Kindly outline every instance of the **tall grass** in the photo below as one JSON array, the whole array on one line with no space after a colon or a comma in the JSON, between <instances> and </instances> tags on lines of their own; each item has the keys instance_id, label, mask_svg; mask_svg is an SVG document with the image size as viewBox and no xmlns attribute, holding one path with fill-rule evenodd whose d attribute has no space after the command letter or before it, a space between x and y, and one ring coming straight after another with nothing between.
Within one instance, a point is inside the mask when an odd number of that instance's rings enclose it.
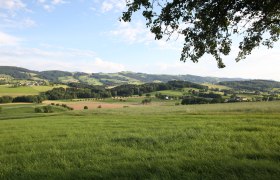
<instances>
[{"instance_id":1,"label":"tall grass","mask_svg":"<svg viewBox=\"0 0 280 180\"><path fill-rule=\"evenodd\" d=\"M14 120L0 120L0 179L280 179L280 117L279 102L266 103L232 104L188 106L144 106L137 108L127 108L110 110L106 109L98 109L86 112L78 111L47 117L42 117Z\"/></svg>"}]
</instances>

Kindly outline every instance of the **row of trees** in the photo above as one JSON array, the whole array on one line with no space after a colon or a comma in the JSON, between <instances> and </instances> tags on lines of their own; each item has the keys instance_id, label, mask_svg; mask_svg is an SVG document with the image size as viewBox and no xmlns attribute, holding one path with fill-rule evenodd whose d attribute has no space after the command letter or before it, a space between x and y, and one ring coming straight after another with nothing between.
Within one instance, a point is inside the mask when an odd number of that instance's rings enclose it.
<instances>
[{"instance_id":1,"label":"row of trees","mask_svg":"<svg viewBox=\"0 0 280 180\"><path fill-rule=\"evenodd\" d=\"M32 103L40 103L47 98L44 98L46 97L39 95L34 95L36 96L29 95L31 96L19 96L14 98L10 96L6 96L0 97L0 104L7 103L25 102Z\"/></svg>"},{"instance_id":2,"label":"row of trees","mask_svg":"<svg viewBox=\"0 0 280 180\"><path fill-rule=\"evenodd\" d=\"M116 96L121 96L126 97L134 95L138 95L141 96L144 94L156 91L169 90L176 90L184 88L194 88L207 90L208 88L209 87L198 84L186 81L170 81L166 83L149 83L141 85L132 85L130 84L118 86L110 90L113 97Z\"/></svg>"},{"instance_id":3,"label":"row of trees","mask_svg":"<svg viewBox=\"0 0 280 180\"><path fill-rule=\"evenodd\" d=\"M221 82L218 84L230 87L236 90L241 90L258 91L268 91L274 88L280 88L280 82L275 81L263 80L252 80L248 81L229 81Z\"/></svg>"},{"instance_id":4,"label":"row of trees","mask_svg":"<svg viewBox=\"0 0 280 180\"><path fill-rule=\"evenodd\" d=\"M156 97L160 99L167 99L168 96L168 99L182 99L181 104L185 105L188 104L201 104L216 103L220 103L224 102L224 98L223 100L222 95L213 93L214 92L206 93L200 93L202 92L195 94L191 93L193 94L186 96L175 97L177 96L170 96L159 93L156 93L155 96Z\"/></svg>"},{"instance_id":5,"label":"row of trees","mask_svg":"<svg viewBox=\"0 0 280 180\"><path fill-rule=\"evenodd\" d=\"M106 98L111 97L111 95L110 91L104 89L100 90L95 89L83 88L65 88L67 89L60 87L62 88L55 88L51 90L41 94L44 98L51 100L68 99L87 98Z\"/></svg>"}]
</instances>

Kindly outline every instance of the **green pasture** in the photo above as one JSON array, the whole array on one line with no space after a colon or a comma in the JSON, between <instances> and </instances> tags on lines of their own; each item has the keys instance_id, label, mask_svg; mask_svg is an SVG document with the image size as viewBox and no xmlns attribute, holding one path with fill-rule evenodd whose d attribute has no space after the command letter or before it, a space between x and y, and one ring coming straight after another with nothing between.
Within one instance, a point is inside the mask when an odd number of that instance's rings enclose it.
<instances>
[{"instance_id":1,"label":"green pasture","mask_svg":"<svg viewBox=\"0 0 280 180\"><path fill-rule=\"evenodd\" d=\"M98 80L94 78L87 76L79 76L78 80L79 79L81 81L91 85L103 85L103 83L102 83Z\"/></svg>"},{"instance_id":2,"label":"green pasture","mask_svg":"<svg viewBox=\"0 0 280 180\"><path fill-rule=\"evenodd\" d=\"M64 88L68 86L64 85L50 86L25 86L13 87L9 85L0 85L0 96L10 96L15 97L15 96L32 95L38 95L40 92L44 92L53 89L53 88L64 87Z\"/></svg>"},{"instance_id":3,"label":"green pasture","mask_svg":"<svg viewBox=\"0 0 280 180\"><path fill-rule=\"evenodd\" d=\"M275 102L243 103L179 106L144 106L115 109L97 109L90 111L72 111L41 115L41 117L31 117L35 114L31 112L34 105L2 105L1 117L8 118L0 121L0 179L255 179L280 179L280 102ZM27 115L14 118L7 117L19 113ZM24 112L19 112L21 108L27 108ZM14 106L19 109L11 110Z\"/></svg>"},{"instance_id":4,"label":"green pasture","mask_svg":"<svg viewBox=\"0 0 280 180\"><path fill-rule=\"evenodd\" d=\"M35 107L45 106L47 105L40 104L22 103L14 103L12 104L1 104L0 107L1 110L0 115L0 122L1 120L16 119L23 119L32 117L51 116L56 115L63 112L67 111L65 108L61 107L53 106L53 108L55 112L51 114L39 113L35 113Z\"/></svg>"},{"instance_id":5,"label":"green pasture","mask_svg":"<svg viewBox=\"0 0 280 180\"><path fill-rule=\"evenodd\" d=\"M125 97L111 98L107 98L102 100L98 100L99 102L103 102L114 103L127 102L132 103L130 102L136 103L140 103L143 101L141 100L148 99L148 97L144 96L136 96L134 97ZM152 101L156 101L157 99L153 97L151 97Z\"/></svg>"},{"instance_id":6,"label":"green pasture","mask_svg":"<svg viewBox=\"0 0 280 180\"><path fill-rule=\"evenodd\" d=\"M159 91L151 93L149 94L155 95L156 93L160 93L164 95L171 96L182 96L184 92L183 91L175 90L161 90L163 91Z\"/></svg>"},{"instance_id":7,"label":"green pasture","mask_svg":"<svg viewBox=\"0 0 280 180\"><path fill-rule=\"evenodd\" d=\"M72 76L62 76L64 77L59 77L58 80L62 83L66 83L77 82L79 81Z\"/></svg>"},{"instance_id":8,"label":"green pasture","mask_svg":"<svg viewBox=\"0 0 280 180\"><path fill-rule=\"evenodd\" d=\"M232 89L230 87L216 84L204 83L201 85L208 86L209 89L216 89L217 88L221 90L227 90Z\"/></svg>"}]
</instances>

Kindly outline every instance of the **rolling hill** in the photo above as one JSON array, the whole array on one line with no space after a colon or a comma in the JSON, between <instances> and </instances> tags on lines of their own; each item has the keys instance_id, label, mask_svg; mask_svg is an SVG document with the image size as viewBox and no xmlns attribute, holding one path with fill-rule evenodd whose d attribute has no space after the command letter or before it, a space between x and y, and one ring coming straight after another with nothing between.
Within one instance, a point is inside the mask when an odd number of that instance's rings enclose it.
<instances>
[{"instance_id":1,"label":"rolling hill","mask_svg":"<svg viewBox=\"0 0 280 180\"><path fill-rule=\"evenodd\" d=\"M16 80L36 80L47 81L55 83L60 83L65 84L73 82L76 83L82 83L92 85L115 86L126 84L139 84L155 82L166 82L174 80L188 81L196 83L209 83L214 84L225 81L242 81L246 79L238 78L224 78L210 77L206 77L191 75L177 75L155 74L138 73L130 72L106 73L94 73L74 72L60 71L56 70L46 71L35 71L23 68L10 66L0 66L0 81L10 81L11 79Z\"/></svg>"},{"instance_id":2,"label":"rolling hill","mask_svg":"<svg viewBox=\"0 0 280 180\"><path fill-rule=\"evenodd\" d=\"M221 85L225 86L230 87L237 90L243 90L260 91L265 91L271 89L276 89L280 88L280 82L267 80L252 80L248 81L228 81L220 82L219 85Z\"/></svg>"}]
</instances>

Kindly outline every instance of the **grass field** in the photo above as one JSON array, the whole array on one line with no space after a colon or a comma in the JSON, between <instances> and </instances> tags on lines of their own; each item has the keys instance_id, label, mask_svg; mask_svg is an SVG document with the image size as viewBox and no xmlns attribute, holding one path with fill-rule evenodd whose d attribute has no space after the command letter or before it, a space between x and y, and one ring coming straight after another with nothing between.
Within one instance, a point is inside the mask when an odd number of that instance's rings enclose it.
<instances>
[{"instance_id":1,"label":"grass field","mask_svg":"<svg viewBox=\"0 0 280 180\"><path fill-rule=\"evenodd\" d=\"M12 87L8 85L0 85L0 97L3 96L11 96L13 97L27 95L37 95L41 92L44 92L50 90L54 88L61 87L67 87L66 85L48 86L28 86Z\"/></svg>"},{"instance_id":2,"label":"grass field","mask_svg":"<svg viewBox=\"0 0 280 180\"><path fill-rule=\"evenodd\" d=\"M243 103L179 106L150 105L115 109L97 109L86 111L73 111L33 117L35 113L25 111L20 108L30 108L35 105L16 105L17 109L6 111L14 105L4 105L0 116L7 119L0 120L0 179L280 179L280 102ZM15 116L19 114L27 114L23 118L18 115L14 119L11 113Z\"/></svg>"},{"instance_id":3,"label":"grass field","mask_svg":"<svg viewBox=\"0 0 280 180\"><path fill-rule=\"evenodd\" d=\"M80 82L72 76L62 76L64 77L59 77L58 80L63 83Z\"/></svg>"},{"instance_id":4,"label":"grass field","mask_svg":"<svg viewBox=\"0 0 280 180\"><path fill-rule=\"evenodd\" d=\"M79 80L83 82L87 83L91 85L95 85L99 86L100 84L100 86L104 84L102 83L96 79L91 77L85 76L79 76Z\"/></svg>"},{"instance_id":5,"label":"grass field","mask_svg":"<svg viewBox=\"0 0 280 180\"><path fill-rule=\"evenodd\" d=\"M208 86L209 89L217 89L215 88L222 90L227 90L232 88L225 86L216 84L204 83L202 85Z\"/></svg>"},{"instance_id":6,"label":"grass field","mask_svg":"<svg viewBox=\"0 0 280 180\"><path fill-rule=\"evenodd\" d=\"M155 93L160 93L164 95L171 96L182 96L183 94L183 92L176 90L161 90L163 91L158 91L150 94L155 95Z\"/></svg>"}]
</instances>

